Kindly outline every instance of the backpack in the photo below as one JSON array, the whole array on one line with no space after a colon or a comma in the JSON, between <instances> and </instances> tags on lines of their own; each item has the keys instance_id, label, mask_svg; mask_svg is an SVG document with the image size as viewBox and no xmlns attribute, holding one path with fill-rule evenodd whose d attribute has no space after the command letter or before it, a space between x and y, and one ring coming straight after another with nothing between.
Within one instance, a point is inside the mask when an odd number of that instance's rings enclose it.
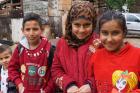
<instances>
[{"instance_id":1,"label":"backpack","mask_svg":"<svg viewBox=\"0 0 140 93\"><path fill-rule=\"evenodd\" d=\"M49 53L49 57L47 58L48 62L48 67L51 67L52 65L53 58L54 56L54 52L56 47L53 45L51 45ZM19 56L20 56L23 50L23 48L21 44L19 43L17 47L18 47Z\"/></svg>"}]
</instances>

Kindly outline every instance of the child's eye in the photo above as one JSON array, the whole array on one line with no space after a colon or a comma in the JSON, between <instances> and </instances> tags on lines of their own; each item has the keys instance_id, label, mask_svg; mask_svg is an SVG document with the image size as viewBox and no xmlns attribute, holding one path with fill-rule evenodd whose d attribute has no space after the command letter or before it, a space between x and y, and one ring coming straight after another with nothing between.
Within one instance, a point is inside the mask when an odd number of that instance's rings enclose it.
<instances>
[{"instance_id":1,"label":"child's eye","mask_svg":"<svg viewBox=\"0 0 140 93\"><path fill-rule=\"evenodd\" d=\"M30 28L27 28L24 30L29 31L30 31Z\"/></svg>"},{"instance_id":2,"label":"child's eye","mask_svg":"<svg viewBox=\"0 0 140 93\"><path fill-rule=\"evenodd\" d=\"M82 26L80 24L76 23L75 22L74 26L78 27Z\"/></svg>"},{"instance_id":3,"label":"child's eye","mask_svg":"<svg viewBox=\"0 0 140 93\"><path fill-rule=\"evenodd\" d=\"M39 28L33 28L33 30L39 30Z\"/></svg>"},{"instance_id":4,"label":"child's eye","mask_svg":"<svg viewBox=\"0 0 140 93\"><path fill-rule=\"evenodd\" d=\"M88 23L83 25L84 28L87 28L92 24Z\"/></svg>"},{"instance_id":5,"label":"child's eye","mask_svg":"<svg viewBox=\"0 0 140 93\"><path fill-rule=\"evenodd\" d=\"M1 58L0 58L1 61L3 59Z\"/></svg>"},{"instance_id":6,"label":"child's eye","mask_svg":"<svg viewBox=\"0 0 140 93\"><path fill-rule=\"evenodd\" d=\"M126 81L123 81L123 85L127 84L126 83Z\"/></svg>"},{"instance_id":7,"label":"child's eye","mask_svg":"<svg viewBox=\"0 0 140 93\"><path fill-rule=\"evenodd\" d=\"M6 56L5 59L8 59L9 57L10 56Z\"/></svg>"},{"instance_id":8,"label":"child's eye","mask_svg":"<svg viewBox=\"0 0 140 93\"><path fill-rule=\"evenodd\" d=\"M109 33L105 31L101 31L101 34L105 36L109 35L107 34Z\"/></svg>"},{"instance_id":9,"label":"child's eye","mask_svg":"<svg viewBox=\"0 0 140 93\"><path fill-rule=\"evenodd\" d=\"M113 35L114 35L114 36L119 34L121 32L115 31L111 34Z\"/></svg>"}]
</instances>

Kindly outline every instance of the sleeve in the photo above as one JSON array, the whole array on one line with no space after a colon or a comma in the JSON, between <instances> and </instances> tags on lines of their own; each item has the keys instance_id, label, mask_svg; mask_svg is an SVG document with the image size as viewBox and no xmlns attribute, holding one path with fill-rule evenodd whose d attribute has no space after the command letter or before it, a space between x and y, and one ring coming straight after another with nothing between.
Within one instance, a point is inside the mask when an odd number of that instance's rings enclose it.
<instances>
[{"instance_id":1,"label":"sleeve","mask_svg":"<svg viewBox=\"0 0 140 93\"><path fill-rule=\"evenodd\" d=\"M52 77L55 83L61 88L62 88L62 89L64 92L67 91L67 87L72 83L75 83L76 85L76 82L73 78L66 74L61 63L61 61L59 57L58 52L60 52L61 48L62 48L61 45L60 43L57 44L60 44L60 48L58 45L56 48L56 50L54 56L52 67L51 71L52 73ZM58 82L60 83L57 83Z\"/></svg>"},{"instance_id":2,"label":"sleeve","mask_svg":"<svg viewBox=\"0 0 140 93\"><path fill-rule=\"evenodd\" d=\"M92 93L97 93L96 84L94 76L94 73L93 69L94 71L93 67L94 61L93 63L94 57L94 53L91 57L91 58L88 65L88 76L85 82L89 84L92 90Z\"/></svg>"},{"instance_id":3,"label":"sleeve","mask_svg":"<svg viewBox=\"0 0 140 93\"><path fill-rule=\"evenodd\" d=\"M10 61L8 67L8 71L9 79L12 81L18 86L18 84L22 83L21 77L20 73L21 75L20 70L20 64L19 60L18 47L15 48L17 49L15 49Z\"/></svg>"},{"instance_id":4,"label":"sleeve","mask_svg":"<svg viewBox=\"0 0 140 93\"><path fill-rule=\"evenodd\" d=\"M49 78L49 79L46 85L44 85L44 89L42 89L46 92L44 93L55 93L55 88L56 88L55 84L52 79L51 76L51 72L49 68L49 71L47 73L47 78Z\"/></svg>"}]
</instances>

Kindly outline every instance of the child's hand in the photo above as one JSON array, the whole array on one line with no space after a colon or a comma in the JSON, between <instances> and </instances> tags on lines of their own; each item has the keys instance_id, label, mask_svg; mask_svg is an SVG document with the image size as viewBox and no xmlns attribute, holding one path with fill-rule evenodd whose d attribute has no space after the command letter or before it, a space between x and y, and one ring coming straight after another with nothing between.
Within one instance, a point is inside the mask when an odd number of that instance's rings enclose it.
<instances>
[{"instance_id":1,"label":"child's hand","mask_svg":"<svg viewBox=\"0 0 140 93\"><path fill-rule=\"evenodd\" d=\"M79 89L78 93L91 93L91 89L89 84L87 84L82 86L79 88Z\"/></svg>"},{"instance_id":2,"label":"child's hand","mask_svg":"<svg viewBox=\"0 0 140 93\"><path fill-rule=\"evenodd\" d=\"M101 43L102 42L98 39L95 39L92 44L94 47L94 48L98 49L96 48L100 48L99 47Z\"/></svg>"},{"instance_id":3,"label":"child's hand","mask_svg":"<svg viewBox=\"0 0 140 93\"><path fill-rule=\"evenodd\" d=\"M40 89L40 93L44 93L46 92L42 89Z\"/></svg>"},{"instance_id":4,"label":"child's hand","mask_svg":"<svg viewBox=\"0 0 140 93\"><path fill-rule=\"evenodd\" d=\"M71 87L67 89L67 93L78 93L78 89L80 89L76 86L75 85L71 86Z\"/></svg>"},{"instance_id":5,"label":"child's hand","mask_svg":"<svg viewBox=\"0 0 140 93\"><path fill-rule=\"evenodd\" d=\"M62 89L62 84L63 76L61 76L61 77L56 79L56 84L60 87L58 88Z\"/></svg>"},{"instance_id":6,"label":"child's hand","mask_svg":"<svg viewBox=\"0 0 140 93\"><path fill-rule=\"evenodd\" d=\"M99 39L95 39L89 47L89 50L94 53L95 53L96 49L98 49L101 44L101 41Z\"/></svg>"},{"instance_id":7,"label":"child's hand","mask_svg":"<svg viewBox=\"0 0 140 93\"><path fill-rule=\"evenodd\" d=\"M19 93L24 93L24 87L22 83L21 82L18 86Z\"/></svg>"}]
</instances>

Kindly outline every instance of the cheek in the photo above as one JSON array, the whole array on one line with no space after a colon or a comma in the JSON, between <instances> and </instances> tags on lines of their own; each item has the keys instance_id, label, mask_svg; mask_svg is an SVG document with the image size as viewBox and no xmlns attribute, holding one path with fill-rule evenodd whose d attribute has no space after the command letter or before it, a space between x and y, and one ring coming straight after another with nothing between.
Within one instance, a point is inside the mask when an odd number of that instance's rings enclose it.
<instances>
[{"instance_id":1,"label":"cheek","mask_svg":"<svg viewBox=\"0 0 140 93\"><path fill-rule=\"evenodd\" d=\"M11 58L10 56L7 60L9 62Z\"/></svg>"},{"instance_id":2,"label":"cheek","mask_svg":"<svg viewBox=\"0 0 140 93\"><path fill-rule=\"evenodd\" d=\"M40 30L39 32L39 36L40 35L44 32Z\"/></svg>"},{"instance_id":3,"label":"cheek","mask_svg":"<svg viewBox=\"0 0 140 93\"><path fill-rule=\"evenodd\" d=\"M117 43L118 41L118 44L123 42L124 38L124 37L120 35L121 36L114 37L114 39Z\"/></svg>"},{"instance_id":4,"label":"cheek","mask_svg":"<svg viewBox=\"0 0 140 93\"><path fill-rule=\"evenodd\" d=\"M92 28L87 28L89 29L86 29L85 33L90 34L91 34L92 30Z\"/></svg>"},{"instance_id":5,"label":"cheek","mask_svg":"<svg viewBox=\"0 0 140 93\"><path fill-rule=\"evenodd\" d=\"M29 36L29 32L25 31L23 31L23 35L27 37Z\"/></svg>"},{"instance_id":6,"label":"cheek","mask_svg":"<svg viewBox=\"0 0 140 93\"><path fill-rule=\"evenodd\" d=\"M102 43L104 43L106 39L106 37L102 35L100 35L100 39Z\"/></svg>"},{"instance_id":7,"label":"cheek","mask_svg":"<svg viewBox=\"0 0 140 93\"><path fill-rule=\"evenodd\" d=\"M2 64L2 61L0 61L0 64Z\"/></svg>"},{"instance_id":8,"label":"cheek","mask_svg":"<svg viewBox=\"0 0 140 93\"><path fill-rule=\"evenodd\" d=\"M72 27L72 33L76 34L77 32L78 34L78 28Z\"/></svg>"}]
</instances>

